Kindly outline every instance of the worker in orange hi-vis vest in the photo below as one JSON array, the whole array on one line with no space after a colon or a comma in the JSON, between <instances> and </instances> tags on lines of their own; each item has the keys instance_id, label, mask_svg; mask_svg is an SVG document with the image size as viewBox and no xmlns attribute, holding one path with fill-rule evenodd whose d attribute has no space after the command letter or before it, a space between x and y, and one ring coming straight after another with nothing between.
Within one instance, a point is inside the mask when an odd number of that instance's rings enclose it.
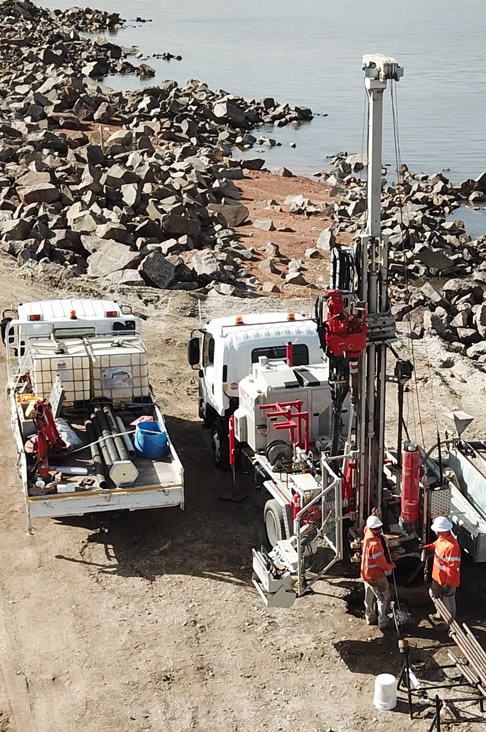
<instances>
[{"instance_id":1,"label":"worker in orange hi-vis vest","mask_svg":"<svg viewBox=\"0 0 486 732\"><path fill-rule=\"evenodd\" d=\"M438 537L436 541L424 546L423 549L434 549L434 559L432 575L432 582L429 592L432 600L441 599L454 619L456 615L456 589L460 584L461 550L457 541L451 532L452 524L446 517L441 516L434 519L431 527ZM439 621L442 616L438 613L432 617Z\"/></svg>"},{"instance_id":2,"label":"worker in orange hi-vis vest","mask_svg":"<svg viewBox=\"0 0 486 732\"><path fill-rule=\"evenodd\" d=\"M392 622L389 616L391 596L386 573L395 568L395 564L388 561L385 555L381 536L383 523L376 515L372 515L367 518L362 549L361 576L365 586L365 596L364 600L366 621L370 625L378 625L381 630L391 627Z\"/></svg>"}]
</instances>

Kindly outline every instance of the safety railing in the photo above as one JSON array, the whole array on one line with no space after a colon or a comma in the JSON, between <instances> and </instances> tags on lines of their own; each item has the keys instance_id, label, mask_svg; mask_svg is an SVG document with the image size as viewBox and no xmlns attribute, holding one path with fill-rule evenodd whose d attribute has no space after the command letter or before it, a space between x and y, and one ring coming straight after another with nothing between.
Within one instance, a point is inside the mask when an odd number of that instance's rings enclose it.
<instances>
[{"instance_id":1,"label":"safety railing","mask_svg":"<svg viewBox=\"0 0 486 732\"><path fill-rule=\"evenodd\" d=\"M350 456L340 456L329 458L323 456L321 460L322 476L322 490L298 512L294 520L294 532L298 539L297 543L298 563L298 584L297 593L300 597L304 592L327 573L334 564L343 558L342 513L342 471L333 469L331 462L336 465L336 461L343 463Z\"/></svg>"}]
</instances>

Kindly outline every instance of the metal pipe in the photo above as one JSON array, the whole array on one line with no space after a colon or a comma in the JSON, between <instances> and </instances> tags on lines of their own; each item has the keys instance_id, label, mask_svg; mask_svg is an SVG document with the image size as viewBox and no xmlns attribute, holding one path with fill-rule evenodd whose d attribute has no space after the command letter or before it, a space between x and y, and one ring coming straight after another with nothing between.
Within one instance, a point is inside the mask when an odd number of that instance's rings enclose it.
<instances>
[{"instance_id":1,"label":"metal pipe","mask_svg":"<svg viewBox=\"0 0 486 732\"><path fill-rule=\"evenodd\" d=\"M68 466L50 465L50 469L59 472L63 473L64 475L79 476L88 476L89 472L88 468L84 467L76 466Z\"/></svg>"},{"instance_id":2,"label":"metal pipe","mask_svg":"<svg viewBox=\"0 0 486 732\"><path fill-rule=\"evenodd\" d=\"M458 641L454 634L450 634L456 644L460 649L467 659L471 666L477 674L480 680L484 684L486 684L486 670L482 664L481 660L474 652L470 646L464 645L463 641Z\"/></svg>"},{"instance_id":3,"label":"metal pipe","mask_svg":"<svg viewBox=\"0 0 486 732\"><path fill-rule=\"evenodd\" d=\"M398 414L397 437L397 485L400 485L401 481L402 458L401 451L402 453L403 430L404 399L404 383L399 380L398 383Z\"/></svg>"},{"instance_id":4,"label":"metal pipe","mask_svg":"<svg viewBox=\"0 0 486 732\"><path fill-rule=\"evenodd\" d=\"M108 470L112 465L112 461L107 447L105 438L103 437L102 432L98 423L95 413L91 413L89 422L91 422L95 438L92 442L98 440L98 442L101 452L104 463Z\"/></svg>"},{"instance_id":5,"label":"metal pipe","mask_svg":"<svg viewBox=\"0 0 486 732\"><path fill-rule=\"evenodd\" d=\"M486 683L486 653L468 627L464 626L467 630L467 632L460 627L448 610L442 600L436 598L435 603L438 610L443 619L448 623L450 634L456 644L463 653L478 675L482 683Z\"/></svg>"},{"instance_id":6,"label":"metal pipe","mask_svg":"<svg viewBox=\"0 0 486 732\"><path fill-rule=\"evenodd\" d=\"M106 478L105 469L97 441L96 432L92 420L90 419L85 421L85 424L88 438L90 445L91 456L95 467L97 481L100 488L104 489L108 488L108 483Z\"/></svg>"},{"instance_id":7,"label":"metal pipe","mask_svg":"<svg viewBox=\"0 0 486 732\"><path fill-rule=\"evenodd\" d=\"M119 456L116 448L115 443L108 426L104 413L100 407L96 407L94 411L95 415L95 419L98 425L110 457L110 463L113 464L119 461Z\"/></svg>"},{"instance_id":8,"label":"metal pipe","mask_svg":"<svg viewBox=\"0 0 486 732\"><path fill-rule=\"evenodd\" d=\"M129 434L126 432L126 428L120 416L116 415L115 417L118 429L118 432L122 433L122 438L124 441L126 449L130 458L136 457L136 452Z\"/></svg>"},{"instance_id":9,"label":"metal pipe","mask_svg":"<svg viewBox=\"0 0 486 732\"><path fill-rule=\"evenodd\" d=\"M443 467L442 452L439 432L437 429L437 440L438 456L438 460L440 476L440 485L442 488L443 484L443 481L444 477L443 472Z\"/></svg>"},{"instance_id":10,"label":"metal pipe","mask_svg":"<svg viewBox=\"0 0 486 732\"><path fill-rule=\"evenodd\" d=\"M104 414L116 448L118 452L120 460L129 460L128 452L125 447L125 444L121 436L117 434L118 430L116 422L110 407L106 406L102 409Z\"/></svg>"},{"instance_id":11,"label":"metal pipe","mask_svg":"<svg viewBox=\"0 0 486 732\"><path fill-rule=\"evenodd\" d=\"M454 664L465 678L469 681L470 685L475 687L482 695L486 697L486 691L480 682L479 676L475 673L473 669L469 668L466 664L470 662L466 661L465 663L463 660L457 658L452 652L448 652L448 655L451 660L453 660Z\"/></svg>"}]
</instances>

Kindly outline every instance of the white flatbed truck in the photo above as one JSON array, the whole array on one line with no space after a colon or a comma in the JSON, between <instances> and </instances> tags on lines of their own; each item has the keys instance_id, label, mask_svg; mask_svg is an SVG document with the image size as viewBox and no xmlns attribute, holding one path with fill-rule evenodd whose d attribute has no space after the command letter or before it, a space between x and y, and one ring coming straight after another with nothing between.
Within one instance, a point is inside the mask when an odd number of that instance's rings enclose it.
<instances>
[{"instance_id":1,"label":"white flatbed truck","mask_svg":"<svg viewBox=\"0 0 486 732\"><path fill-rule=\"evenodd\" d=\"M239 382L248 375L251 368L262 356L272 359L285 358L287 345L291 343L293 347L293 361L295 366L324 363L325 357L320 347L315 320L299 314L285 311L279 311L230 316L213 319L193 334L188 346L188 358L190 365L199 369L199 415L211 432L211 444L214 461L217 467L224 470L229 470L229 420L239 405Z\"/></svg>"},{"instance_id":2,"label":"white flatbed truck","mask_svg":"<svg viewBox=\"0 0 486 732\"><path fill-rule=\"evenodd\" d=\"M32 519L43 517L65 517L98 512L184 506L184 481L183 468L165 427L164 418L149 384L147 352L142 338L141 321L129 308L111 301L74 299L25 303L2 319L2 337L6 346L7 368L7 387L10 403L12 427L17 446L18 462L29 532ZM72 451L47 449L44 464L40 464L39 430L36 415L52 398L56 385L61 394L56 405L50 404L55 417L60 418L77 437L80 447ZM104 458L110 437L95 439L91 434L93 412L109 409L115 422L111 435L123 439L126 460L119 459L122 447L111 461ZM165 441L164 449L154 457L146 457L144 451L136 450L132 440L137 420L157 423L155 430ZM90 446L94 441L100 447L98 458L94 457Z\"/></svg>"}]
</instances>

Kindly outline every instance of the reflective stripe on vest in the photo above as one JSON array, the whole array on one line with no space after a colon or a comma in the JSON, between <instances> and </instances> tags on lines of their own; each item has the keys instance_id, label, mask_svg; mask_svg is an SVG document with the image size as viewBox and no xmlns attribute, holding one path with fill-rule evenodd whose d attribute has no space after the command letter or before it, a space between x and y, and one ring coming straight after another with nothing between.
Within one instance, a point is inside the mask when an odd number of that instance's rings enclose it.
<instances>
[{"instance_id":1,"label":"reflective stripe on vest","mask_svg":"<svg viewBox=\"0 0 486 732\"><path fill-rule=\"evenodd\" d=\"M459 562L461 561L461 557L446 557L441 555L436 551L435 550L435 555L439 560L446 561L454 561Z\"/></svg>"},{"instance_id":2,"label":"reflective stripe on vest","mask_svg":"<svg viewBox=\"0 0 486 732\"><path fill-rule=\"evenodd\" d=\"M377 558L378 557L383 555L383 552L379 552L364 558L365 559L364 564L364 568L368 569L372 568L376 568L379 566L376 564L369 564L369 561Z\"/></svg>"}]
</instances>

